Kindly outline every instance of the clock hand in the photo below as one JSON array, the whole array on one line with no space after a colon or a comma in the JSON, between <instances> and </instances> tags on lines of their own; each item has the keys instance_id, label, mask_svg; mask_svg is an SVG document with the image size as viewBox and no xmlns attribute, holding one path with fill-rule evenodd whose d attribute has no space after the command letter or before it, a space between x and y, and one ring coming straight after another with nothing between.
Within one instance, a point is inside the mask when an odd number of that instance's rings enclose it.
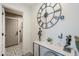
<instances>
[{"instance_id":1,"label":"clock hand","mask_svg":"<svg viewBox=\"0 0 79 59\"><path fill-rule=\"evenodd\" d=\"M55 12L48 13L48 15L52 14L56 12L61 11L60 7L59 9L54 11Z\"/></svg>"},{"instance_id":2,"label":"clock hand","mask_svg":"<svg viewBox=\"0 0 79 59\"><path fill-rule=\"evenodd\" d=\"M47 14L49 15L55 13L53 12L49 13Z\"/></svg>"},{"instance_id":3,"label":"clock hand","mask_svg":"<svg viewBox=\"0 0 79 59\"><path fill-rule=\"evenodd\" d=\"M53 12L55 12L61 11L61 8L58 9Z\"/></svg>"}]
</instances>

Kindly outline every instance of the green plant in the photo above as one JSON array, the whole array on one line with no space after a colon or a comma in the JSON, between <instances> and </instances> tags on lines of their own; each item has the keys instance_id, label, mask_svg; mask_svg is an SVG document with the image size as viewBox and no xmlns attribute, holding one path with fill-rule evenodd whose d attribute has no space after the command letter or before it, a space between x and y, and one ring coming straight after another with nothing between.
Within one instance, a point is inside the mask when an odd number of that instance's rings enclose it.
<instances>
[{"instance_id":1,"label":"green plant","mask_svg":"<svg viewBox=\"0 0 79 59\"><path fill-rule=\"evenodd\" d=\"M50 42L53 40L50 38L48 38L47 41Z\"/></svg>"}]
</instances>

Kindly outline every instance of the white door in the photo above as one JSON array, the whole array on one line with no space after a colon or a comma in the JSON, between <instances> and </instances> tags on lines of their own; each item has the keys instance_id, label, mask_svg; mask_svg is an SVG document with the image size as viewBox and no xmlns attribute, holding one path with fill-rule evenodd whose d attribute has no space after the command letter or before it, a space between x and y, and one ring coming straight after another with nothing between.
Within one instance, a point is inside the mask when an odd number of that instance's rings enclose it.
<instances>
[{"instance_id":1,"label":"white door","mask_svg":"<svg viewBox=\"0 0 79 59\"><path fill-rule=\"evenodd\" d=\"M0 57L2 54L2 5L0 3Z\"/></svg>"},{"instance_id":2,"label":"white door","mask_svg":"<svg viewBox=\"0 0 79 59\"><path fill-rule=\"evenodd\" d=\"M18 24L16 19L6 18L5 23L5 31L6 35L5 40L5 46L7 47L18 44Z\"/></svg>"}]
</instances>

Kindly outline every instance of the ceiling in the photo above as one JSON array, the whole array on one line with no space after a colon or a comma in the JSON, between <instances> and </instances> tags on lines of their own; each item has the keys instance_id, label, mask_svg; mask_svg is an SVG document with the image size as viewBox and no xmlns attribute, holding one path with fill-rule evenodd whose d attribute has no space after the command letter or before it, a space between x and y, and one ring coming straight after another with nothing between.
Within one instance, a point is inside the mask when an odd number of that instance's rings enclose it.
<instances>
[{"instance_id":1,"label":"ceiling","mask_svg":"<svg viewBox=\"0 0 79 59\"><path fill-rule=\"evenodd\" d=\"M16 11L18 10L14 10L7 8L4 6L6 12L13 13L19 15L23 15L23 13L21 12ZM31 7L36 5L40 3L12 3L15 4L26 6L26 5Z\"/></svg>"},{"instance_id":2,"label":"ceiling","mask_svg":"<svg viewBox=\"0 0 79 59\"><path fill-rule=\"evenodd\" d=\"M34 6L40 3L22 3L23 5Z\"/></svg>"}]
</instances>

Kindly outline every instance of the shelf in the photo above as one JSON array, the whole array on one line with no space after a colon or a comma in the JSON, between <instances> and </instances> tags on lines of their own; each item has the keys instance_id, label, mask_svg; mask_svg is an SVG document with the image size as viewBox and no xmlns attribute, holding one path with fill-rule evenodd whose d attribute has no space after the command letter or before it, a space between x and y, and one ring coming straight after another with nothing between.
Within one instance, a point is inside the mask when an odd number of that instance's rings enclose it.
<instances>
[{"instance_id":1,"label":"shelf","mask_svg":"<svg viewBox=\"0 0 79 59\"><path fill-rule=\"evenodd\" d=\"M66 56L73 56L75 54L71 52L72 53L67 52L63 50L64 48L64 46L60 46L55 44L49 44L46 42L38 41L34 41L34 43L46 48L47 48L54 51Z\"/></svg>"}]
</instances>

